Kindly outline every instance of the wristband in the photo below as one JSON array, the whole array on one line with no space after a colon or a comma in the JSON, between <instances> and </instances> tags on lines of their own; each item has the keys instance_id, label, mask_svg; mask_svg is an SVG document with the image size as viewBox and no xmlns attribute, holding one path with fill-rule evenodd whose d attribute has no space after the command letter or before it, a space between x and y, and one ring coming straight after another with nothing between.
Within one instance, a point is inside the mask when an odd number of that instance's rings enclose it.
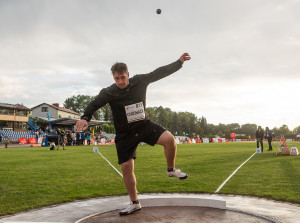
<instances>
[{"instance_id":1,"label":"wristband","mask_svg":"<svg viewBox=\"0 0 300 223\"><path fill-rule=\"evenodd\" d=\"M82 116L81 118L82 120L86 120L88 123L89 119L86 117Z\"/></svg>"}]
</instances>

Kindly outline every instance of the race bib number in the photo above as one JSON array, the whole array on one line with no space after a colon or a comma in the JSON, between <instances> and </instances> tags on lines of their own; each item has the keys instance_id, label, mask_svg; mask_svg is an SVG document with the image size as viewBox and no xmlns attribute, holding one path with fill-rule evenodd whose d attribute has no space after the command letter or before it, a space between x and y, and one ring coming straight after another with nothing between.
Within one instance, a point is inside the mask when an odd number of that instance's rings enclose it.
<instances>
[{"instance_id":1,"label":"race bib number","mask_svg":"<svg viewBox=\"0 0 300 223\"><path fill-rule=\"evenodd\" d=\"M145 119L145 113L144 109L143 102L140 102L138 103L126 106L125 107L126 114L128 122L129 123Z\"/></svg>"}]
</instances>

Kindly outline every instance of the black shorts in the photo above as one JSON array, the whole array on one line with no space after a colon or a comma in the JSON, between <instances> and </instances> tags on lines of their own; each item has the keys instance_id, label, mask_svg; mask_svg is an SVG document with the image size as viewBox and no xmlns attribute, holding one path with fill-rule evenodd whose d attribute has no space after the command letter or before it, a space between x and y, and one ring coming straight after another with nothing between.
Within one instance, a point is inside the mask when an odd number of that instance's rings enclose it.
<instances>
[{"instance_id":1,"label":"black shorts","mask_svg":"<svg viewBox=\"0 0 300 223\"><path fill-rule=\"evenodd\" d=\"M166 129L155 123L149 120L146 120L142 125L138 125L137 127L132 130L130 130L125 133L117 133L116 136L115 141L118 157L118 163L121 164L127 161L131 158L136 158L136 149L139 143L142 142L146 143L152 146L154 146L163 132L167 130Z\"/></svg>"}]
</instances>

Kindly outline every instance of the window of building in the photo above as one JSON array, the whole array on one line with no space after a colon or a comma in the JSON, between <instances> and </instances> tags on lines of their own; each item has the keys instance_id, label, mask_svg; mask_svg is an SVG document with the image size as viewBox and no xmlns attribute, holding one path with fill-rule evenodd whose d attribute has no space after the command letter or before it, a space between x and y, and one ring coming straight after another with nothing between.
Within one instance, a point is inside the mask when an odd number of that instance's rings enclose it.
<instances>
[{"instance_id":1,"label":"window of building","mask_svg":"<svg viewBox=\"0 0 300 223\"><path fill-rule=\"evenodd\" d=\"M27 130L28 129L28 125L27 122L23 122L22 125L22 129Z\"/></svg>"},{"instance_id":2,"label":"window of building","mask_svg":"<svg viewBox=\"0 0 300 223\"><path fill-rule=\"evenodd\" d=\"M25 116L26 118L27 114L27 111L20 111L22 110L18 111L17 109L16 114L16 116Z\"/></svg>"},{"instance_id":3,"label":"window of building","mask_svg":"<svg viewBox=\"0 0 300 223\"><path fill-rule=\"evenodd\" d=\"M44 112L48 112L48 107L41 107L41 111Z\"/></svg>"},{"instance_id":4,"label":"window of building","mask_svg":"<svg viewBox=\"0 0 300 223\"><path fill-rule=\"evenodd\" d=\"M20 129L20 122L14 122L14 128L16 129Z\"/></svg>"},{"instance_id":5,"label":"window of building","mask_svg":"<svg viewBox=\"0 0 300 223\"><path fill-rule=\"evenodd\" d=\"M28 127L27 122L15 122L14 124L14 128L17 129L21 129L26 130Z\"/></svg>"},{"instance_id":6,"label":"window of building","mask_svg":"<svg viewBox=\"0 0 300 223\"><path fill-rule=\"evenodd\" d=\"M14 115L14 111L9 109L0 108L0 114L9 115Z\"/></svg>"}]
</instances>

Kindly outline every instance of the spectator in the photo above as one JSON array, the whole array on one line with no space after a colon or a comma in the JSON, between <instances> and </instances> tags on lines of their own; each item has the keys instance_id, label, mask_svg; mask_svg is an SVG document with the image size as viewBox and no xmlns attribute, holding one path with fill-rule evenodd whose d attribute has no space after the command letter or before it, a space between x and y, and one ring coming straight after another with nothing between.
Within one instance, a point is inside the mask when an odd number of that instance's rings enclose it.
<instances>
[{"instance_id":1,"label":"spectator","mask_svg":"<svg viewBox=\"0 0 300 223\"><path fill-rule=\"evenodd\" d=\"M45 130L45 134L47 134L48 136L49 132L49 126L47 126Z\"/></svg>"},{"instance_id":2,"label":"spectator","mask_svg":"<svg viewBox=\"0 0 300 223\"><path fill-rule=\"evenodd\" d=\"M82 132L81 135L81 145L84 145L85 143L86 136L84 132Z\"/></svg>"},{"instance_id":3,"label":"spectator","mask_svg":"<svg viewBox=\"0 0 300 223\"><path fill-rule=\"evenodd\" d=\"M272 144L271 146L273 136L274 134L272 130L269 130L268 126L267 128L266 126L266 130L264 135L268 141L269 148L268 151L273 151L272 148Z\"/></svg>"},{"instance_id":4,"label":"spectator","mask_svg":"<svg viewBox=\"0 0 300 223\"><path fill-rule=\"evenodd\" d=\"M36 130L35 134L36 136L37 141L39 137L39 132L40 131Z\"/></svg>"},{"instance_id":5,"label":"spectator","mask_svg":"<svg viewBox=\"0 0 300 223\"><path fill-rule=\"evenodd\" d=\"M79 146L80 145L81 135L79 132L76 132L76 145Z\"/></svg>"},{"instance_id":6,"label":"spectator","mask_svg":"<svg viewBox=\"0 0 300 223\"><path fill-rule=\"evenodd\" d=\"M68 131L67 136L67 144L68 146L72 145L72 138L71 133L72 132Z\"/></svg>"},{"instance_id":7,"label":"spectator","mask_svg":"<svg viewBox=\"0 0 300 223\"><path fill-rule=\"evenodd\" d=\"M38 134L38 138L41 137L42 137L43 133L42 129L40 127Z\"/></svg>"},{"instance_id":8,"label":"spectator","mask_svg":"<svg viewBox=\"0 0 300 223\"><path fill-rule=\"evenodd\" d=\"M62 129L58 128L57 132L58 134L58 141L57 150L59 150L59 146L61 145L63 146L63 150L65 150L65 131Z\"/></svg>"},{"instance_id":9,"label":"spectator","mask_svg":"<svg viewBox=\"0 0 300 223\"><path fill-rule=\"evenodd\" d=\"M89 130L86 135L87 140L87 144L90 145L91 140L92 136L91 132Z\"/></svg>"},{"instance_id":10,"label":"spectator","mask_svg":"<svg viewBox=\"0 0 300 223\"><path fill-rule=\"evenodd\" d=\"M256 132L257 148L259 148L259 142L261 145L261 152L263 152L263 144L264 132L261 127L262 126L258 126L258 130Z\"/></svg>"},{"instance_id":11,"label":"spectator","mask_svg":"<svg viewBox=\"0 0 300 223\"><path fill-rule=\"evenodd\" d=\"M76 133L74 132L73 131L71 137L72 135L72 145L76 145Z\"/></svg>"},{"instance_id":12,"label":"spectator","mask_svg":"<svg viewBox=\"0 0 300 223\"><path fill-rule=\"evenodd\" d=\"M55 144L56 143L52 142L50 144L50 149L48 150L54 150L55 148Z\"/></svg>"},{"instance_id":13,"label":"spectator","mask_svg":"<svg viewBox=\"0 0 300 223\"><path fill-rule=\"evenodd\" d=\"M96 134L96 138L95 139L98 144L99 142L99 134Z\"/></svg>"}]
</instances>

